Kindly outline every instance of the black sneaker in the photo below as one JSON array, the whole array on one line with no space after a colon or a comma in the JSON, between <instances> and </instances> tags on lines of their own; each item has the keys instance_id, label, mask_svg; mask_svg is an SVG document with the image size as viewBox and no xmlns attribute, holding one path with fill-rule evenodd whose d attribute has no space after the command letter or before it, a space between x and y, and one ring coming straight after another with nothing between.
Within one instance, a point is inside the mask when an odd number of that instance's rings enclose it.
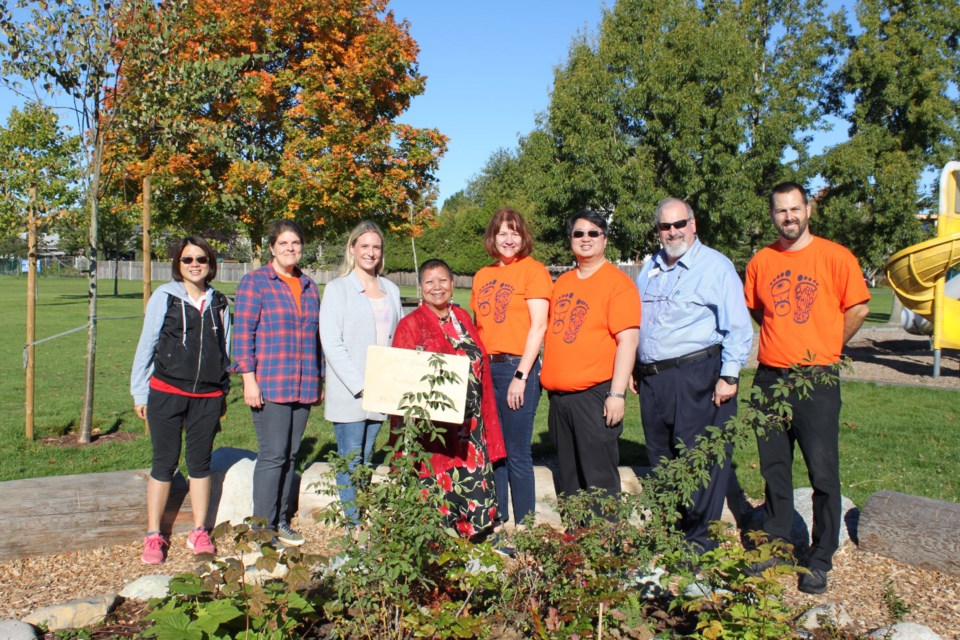
<instances>
[{"instance_id":1,"label":"black sneaker","mask_svg":"<svg viewBox=\"0 0 960 640\"><path fill-rule=\"evenodd\" d=\"M785 563L784 559L777 556L773 556L763 561L752 562L744 571L745 574L751 577L760 577L767 569Z\"/></svg>"},{"instance_id":2,"label":"black sneaker","mask_svg":"<svg viewBox=\"0 0 960 640\"><path fill-rule=\"evenodd\" d=\"M486 540L492 545L494 551L499 554L508 557L513 557L517 554L517 550L508 543L505 538L498 533L495 533Z\"/></svg>"},{"instance_id":3,"label":"black sneaker","mask_svg":"<svg viewBox=\"0 0 960 640\"><path fill-rule=\"evenodd\" d=\"M827 592L828 581L827 572L821 569L814 568L810 568L808 573L804 573L800 576L798 584L798 590L804 593L818 595Z\"/></svg>"},{"instance_id":4,"label":"black sneaker","mask_svg":"<svg viewBox=\"0 0 960 640\"><path fill-rule=\"evenodd\" d=\"M277 538L282 543L288 546L299 546L305 543L305 537L293 529L286 523L280 523L277 528Z\"/></svg>"}]
</instances>

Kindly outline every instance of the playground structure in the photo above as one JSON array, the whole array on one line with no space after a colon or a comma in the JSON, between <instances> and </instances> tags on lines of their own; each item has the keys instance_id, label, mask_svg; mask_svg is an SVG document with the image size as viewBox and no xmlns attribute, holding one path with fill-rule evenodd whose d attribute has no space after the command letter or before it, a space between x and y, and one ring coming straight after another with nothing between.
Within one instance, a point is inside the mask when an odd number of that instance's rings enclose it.
<instances>
[{"instance_id":1,"label":"playground structure","mask_svg":"<svg viewBox=\"0 0 960 640\"><path fill-rule=\"evenodd\" d=\"M904 328L910 333L931 335L934 354L933 378L939 377L941 352L944 348L960 350L960 275L948 280L951 270L960 264L960 162L953 161L946 164L941 173L936 237L907 248L893 255L887 262L884 269L888 282L905 307L901 317Z\"/></svg>"}]
</instances>

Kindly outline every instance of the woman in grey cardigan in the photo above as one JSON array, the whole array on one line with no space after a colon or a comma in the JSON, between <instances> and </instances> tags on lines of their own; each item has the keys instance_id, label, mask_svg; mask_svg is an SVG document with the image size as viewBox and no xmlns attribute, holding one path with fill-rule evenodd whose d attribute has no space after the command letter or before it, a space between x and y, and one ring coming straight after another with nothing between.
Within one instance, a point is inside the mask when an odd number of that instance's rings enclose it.
<instances>
[{"instance_id":1,"label":"woman in grey cardigan","mask_svg":"<svg viewBox=\"0 0 960 640\"><path fill-rule=\"evenodd\" d=\"M339 277L326 285L320 307L320 336L326 363L325 394L325 418L333 423L339 455L351 459L350 470L361 462L369 466L375 441L386 415L365 411L362 407L362 399L367 347L372 344L389 346L402 313L398 287L381 275L384 263L383 252L384 239L380 228L373 222L365 221L356 226L349 235ZM357 524L355 489L348 472L336 475L344 513L349 522Z\"/></svg>"}]
</instances>

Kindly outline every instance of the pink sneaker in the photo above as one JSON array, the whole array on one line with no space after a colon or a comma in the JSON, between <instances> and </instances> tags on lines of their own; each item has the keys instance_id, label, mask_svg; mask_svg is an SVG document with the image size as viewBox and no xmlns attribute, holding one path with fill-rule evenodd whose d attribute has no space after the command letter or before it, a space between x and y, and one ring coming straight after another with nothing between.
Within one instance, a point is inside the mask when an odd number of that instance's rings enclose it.
<instances>
[{"instance_id":1,"label":"pink sneaker","mask_svg":"<svg viewBox=\"0 0 960 640\"><path fill-rule=\"evenodd\" d=\"M163 563L166 555L165 551L169 544L160 533L153 532L147 535L144 539L144 548L141 559L144 564L158 565Z\"/></svg>"},{"instance_id":2,"label":"pink sneaker","mask_svg":"<svg viewBox=\"0 0 960 640\"><path fill-rule=\"evenodd\" d=\"M213 542L205 528L202 527L189 531L187 545L196 554L216 554L216 549Z\"/></svg>"}]
</instances>

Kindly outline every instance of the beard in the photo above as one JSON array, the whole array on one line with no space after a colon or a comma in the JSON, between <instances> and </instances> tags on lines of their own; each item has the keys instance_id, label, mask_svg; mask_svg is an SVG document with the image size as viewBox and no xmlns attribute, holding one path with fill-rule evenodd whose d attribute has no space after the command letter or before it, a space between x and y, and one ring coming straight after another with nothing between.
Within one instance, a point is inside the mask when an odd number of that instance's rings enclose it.
<instances>
[{"instance_id":1,"label":"beard","mask_svg":"<svg viewBox=\"0 0 960 640\"><path fill-rule=\"evenodd\" d=\"M680 258L690 249L690 244L685 237L681 237L678 241L662 243L662 247L665 253L670 259L675 260Z\"/></svg>"},{"instance_id":2,"label":"beard","mask_svg":"<svg viewBox=\"0 0 960 640\"><path fill-rule=\"evenodd\" d=\"M795 241L806 231L808 224L808 220L796 219L796 226L792 228L786 228L786 224L793 221L785 220L783 224L775 225L779 235L788 240Z\"/></svg>"}]
</instances>

